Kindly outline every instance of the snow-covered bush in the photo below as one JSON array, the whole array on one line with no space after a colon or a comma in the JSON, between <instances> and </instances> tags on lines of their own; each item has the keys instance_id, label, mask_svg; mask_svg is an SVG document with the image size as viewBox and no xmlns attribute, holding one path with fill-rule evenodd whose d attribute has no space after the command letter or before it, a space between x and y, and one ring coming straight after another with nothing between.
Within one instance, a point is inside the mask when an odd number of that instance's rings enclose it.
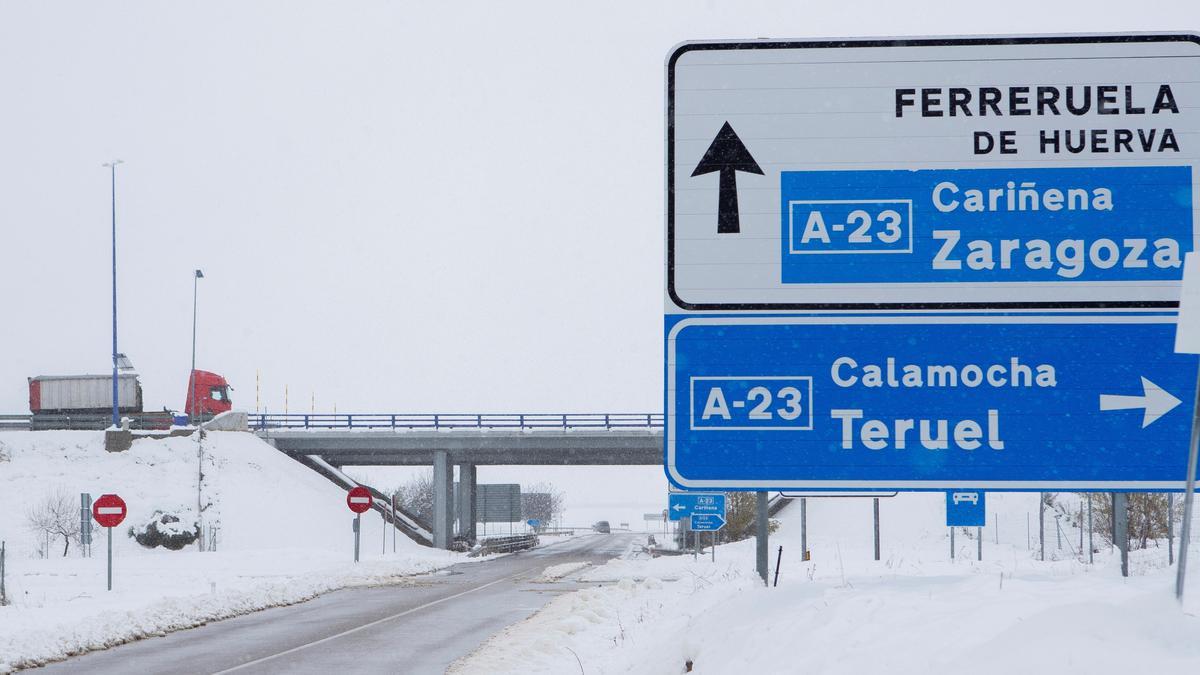
<instances>
[{"instance_id":1,"label":"snow-covered bush","mask_svg":"<svg viewBox=\"0 0 1200 675\"><path fill-rule=\"evenodd\" d=\"M169 550L180 550L196 541L199 535L199 528L197 524L185 525L178 516L156 510L150 519L143 524L130 527L128 535L145 548L154 548L160 546Z\"/></svg>"}]
</instances>

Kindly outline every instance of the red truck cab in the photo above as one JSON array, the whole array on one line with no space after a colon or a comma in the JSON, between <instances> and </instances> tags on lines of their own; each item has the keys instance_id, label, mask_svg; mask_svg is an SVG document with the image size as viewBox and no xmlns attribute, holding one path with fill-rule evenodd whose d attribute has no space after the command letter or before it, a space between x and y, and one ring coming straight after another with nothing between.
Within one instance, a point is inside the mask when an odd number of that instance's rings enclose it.
<instances>
[{"instance_id":1,"label":"red truck cab","mask_svg":"<svg viewBox=\"0 0 1200 675\"><path fill-rule=\"evenodd\" d=\"M189 383L184 412L189 416L193 414L193 405L195 414L201 416L210 416L231 410L232 404L229 394L230 388L225 378L218 374L197 369L192 371Z\"/></svg>"}]
</instances>

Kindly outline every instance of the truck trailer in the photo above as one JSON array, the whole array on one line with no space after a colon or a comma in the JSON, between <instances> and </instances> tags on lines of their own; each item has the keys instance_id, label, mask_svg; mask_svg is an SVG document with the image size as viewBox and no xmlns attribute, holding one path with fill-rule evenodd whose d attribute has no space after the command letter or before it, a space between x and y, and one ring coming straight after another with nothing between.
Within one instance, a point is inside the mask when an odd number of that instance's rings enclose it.
<instances>
[{"instance_id":1,"label":"truck trailer","mask_svg":"<svg viewBox=\"0 0 1200 675\"><path fill-rule=\"evenodd\" d=\"M99 375L39 376L28 379L30 411L34 414L86 414L112 412L113 382L111 374ZM141 413L143 409L143 397L141 385L136 373L119 373L117 379L117 393L118 409L120 413Z\"/></svg>"}]
</instances>

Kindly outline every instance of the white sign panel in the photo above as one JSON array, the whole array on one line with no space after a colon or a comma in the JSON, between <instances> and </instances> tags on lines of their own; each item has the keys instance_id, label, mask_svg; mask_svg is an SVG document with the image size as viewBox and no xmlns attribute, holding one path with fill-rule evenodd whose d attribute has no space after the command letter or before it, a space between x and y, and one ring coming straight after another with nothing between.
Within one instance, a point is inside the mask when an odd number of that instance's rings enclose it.
<instances>
[{"instance_id":1,"label":"white sign panel","mask_svg":"<svg viewBox=\"0 0 1200 675\"><path fill-rule=\"evenodd\" d=\"M1186 34L788 42L684 43L667 60L667 313L833 309L1100 308L1173 308L1179 299L1183 257L1196 246L1194 166L1200 150L1200 37Z\"/></svg>"}]
</instances>

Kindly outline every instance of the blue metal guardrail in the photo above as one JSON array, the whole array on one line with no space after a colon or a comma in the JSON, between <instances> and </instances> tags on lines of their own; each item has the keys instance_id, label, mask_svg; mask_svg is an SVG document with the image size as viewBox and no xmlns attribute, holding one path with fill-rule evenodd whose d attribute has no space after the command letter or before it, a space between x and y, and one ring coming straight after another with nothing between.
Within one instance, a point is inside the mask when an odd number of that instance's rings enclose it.
<instances>
[{"instance_id":1,"label":"blue metal guardrail","mask_svg":"<svg viewBox=\"0 0 1200 675\"><path fill-rule=\"evenodd\" d=\"M659 413L583 414L455 414L325 413L249 413L248 419L251 430L290 429L392 429L415 430L494 429L522 430L527 429L641 429L661 430L663 426L663 415Z\"/></svg>"}]
</instances>

